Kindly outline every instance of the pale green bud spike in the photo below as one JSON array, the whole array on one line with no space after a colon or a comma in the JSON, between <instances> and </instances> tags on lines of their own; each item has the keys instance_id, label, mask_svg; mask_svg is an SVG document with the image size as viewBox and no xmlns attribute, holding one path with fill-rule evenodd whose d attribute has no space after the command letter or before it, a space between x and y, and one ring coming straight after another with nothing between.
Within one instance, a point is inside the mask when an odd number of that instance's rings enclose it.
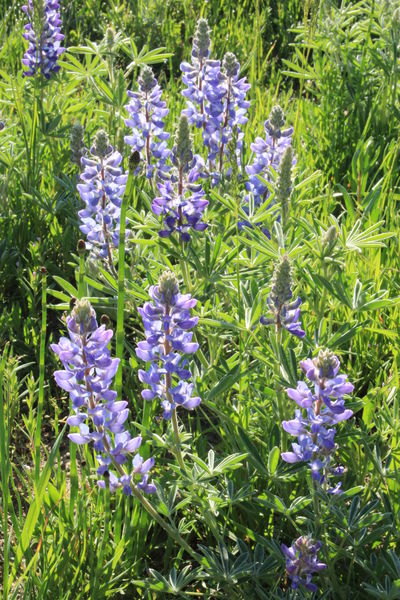
<instances>
[{"instance_id":1,"label":"pale green bud spike","mask_svg":"<svg viewBox=\"0 0 400 600\"><path fill-rule=\"evenodd\" d=\"M160 276L158 285L159 291L163 296L166 304L170 304L173 298L179 291L179 286L178 281L176 277L173 272L167 271Z\"/></svg>"},{"instance_id":2,"label":"pale green bud spike","mask_svg":"<svg viewBox=\"0 0 400 600\"><path fill-rule=\"evenodd\" d=\"M197 51L198 58L207 58L209 54L211 41L210 38L210 30L207 19L201 18L198 22L193 41L193 46Z\"/></svg>"},{"instance_id":3,"label":"pale green bud spike","mask_svg":"<svg viewBox=\"0 0 400 600\"><path fill-rule=\"evenodd\" d=\"M191 161L192 157L192 143L188 121L186 116L182 115L179 122L175 140L175 155L181 167L185 167Z\"/></svg>"},{"instance_id":4,"label":"pale green bud spike","mask_svg":"<svg viewBox=\"0 0 400 600\"><path fill-rule=\"evenodd\" d=\"M234 54L230 52L229 52L225 54L223 61L223 68L225 71L226 75L230 78L234 77L238 75L240 66Z\"/></svg>"},{"instance_id":5,"label":"pale green bud spike","mask_svg":"<svg viewBox=\"0 0 400 600\"><path fill-rule=\"evenodd\" d=\"M141 72L140 76L138 80L140 87L144 92L149 92L154 87L155 83L155 79L153 71L150 66L145 65L141 71Z\"/></svg>"},{"instance_id":6,"label":"pale green bud spike","mask_svg":"<svg viewBox=\"0 0 400 600\"><path fill-rule=\"evenodd\" d=\"M272 109L269 115L269 122L272 128L275 132L279 132L282 128L285 123L285 114L279 104L276 104Z\"/></svg>"},{"instance_id":7,"label":"pale green bud spike","mask_svg":"<svg viewBox=\"0 0 400 600\"><path fill-rule=\"evenodd\" d=\"M287 255L284 255L276 265L273 275L272 280L271 298L275 305L276 306L282 306L290 300L292 296L292 286L291 267L289 259Z\"/></svg>"},{"instance_id":8,"label":"pale green bud spike","mask_svg":"<svg viewBox=\"0 0 400 600\"><path fill-rule=\"evenodd\" d=\"M292 190L292 173L293 153L292 149L289 145L285 150L283 154L279 165L278 174L276 182L276 198L281 204L283 224L286 225L288 217L289 201Z\"/></svg>"},{"instance_id":9,"label":"pale green bud spike","mask_svg":"<svg viewBox=\"0 0 400 600\"><path fill-rule=\"evenodd\" d=\"M81 324L81 322L86 329L89 324L91 319L95 314L89 300L84 298L85 299L77 300L72 311L71 315L75 320L77 324Z\"/></svg>"},{"instance_id":10,"label":"pale green bud spike","mask_svg":"<svg viewBox=\"0 0 400 600\"><path fill-rule=\"evenodd\" d=\"M100 157L104 157L108 153L109 145L109 138L107 133L103 130L99 130L96 135L94 141L94 154Z\"/></svg>"},{"instance_id":11,"label":"pale green bud spike","mask_svg":"<svg viewBox=\"0 0 400 600\"><path fill-rule=\"evenodd\" d=\"M332 249L334 246L338 238L338 233L337 228L333 225L331 225L327 230L322 237L321 243L324 251L328 251Z\"/></svg>"},{"instance_id":12,"label":"pale green bud spike","mask_svg":"<svg viewBox=\"0 0 400 600\"><path fill-rule=\"evenodd\" d=\"M113 27L109 26L106 31L105 37L106 45L109 51L112 51L115 41L115 31Z\"/></svg>"},{"instance_id":13,"label":"pale green bud spike","mask_svg":"<svg viewBox=\"0 0 400 600\"><path fill-rule=\"evenodd\" d=\"M80 122L76 121L71 128L70 139L71 161L79 165L80 165L80 161L85 152L84 139L84 129Z\"/></svg>"}]
</instances>

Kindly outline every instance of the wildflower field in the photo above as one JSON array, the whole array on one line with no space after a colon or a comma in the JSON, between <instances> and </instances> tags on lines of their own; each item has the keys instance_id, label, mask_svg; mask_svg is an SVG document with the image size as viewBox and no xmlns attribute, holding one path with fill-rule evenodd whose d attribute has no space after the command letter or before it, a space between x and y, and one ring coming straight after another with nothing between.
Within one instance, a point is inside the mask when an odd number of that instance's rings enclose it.
<instances>
[{"instance_id":1,"label":"wildflower field","mask_svg":"<svg viewBox=\"0 0 400 600\"><path fill-rule=\"evenodd\" d=\"M47 0L0 0L0 578L2 600L205 599L251 600L322 598L331 600L400 598L400 383L399 379L400 21L399 0Z\"/></svg>"}]
</instances>

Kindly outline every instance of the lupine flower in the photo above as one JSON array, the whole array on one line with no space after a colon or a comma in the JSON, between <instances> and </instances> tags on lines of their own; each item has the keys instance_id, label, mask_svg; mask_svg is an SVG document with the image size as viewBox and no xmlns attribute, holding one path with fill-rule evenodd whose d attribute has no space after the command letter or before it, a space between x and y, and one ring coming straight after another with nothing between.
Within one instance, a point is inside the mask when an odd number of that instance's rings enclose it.
<instances>
[{"instance_id":1,"label":"lupine flower","mask_svg":"<svg viewBox=\"0 0 400 600\"><path fill-rule=\"evenodd\" d=\"M209 58L211 49L210 30L206 19L201 18L198 22L193 41L191 57L191 63L186 62L182 62L180 66L182 73L182 81L187 87L182 93L187 99L187 108L183 112L191 125L195 125L199 128L203 126L206 118L205 111L205 81L207 72L211 68L219 69L220 65L220 61L211 61Z\"/></svg>"},{"instance_id":2,"label":"lupine flower","mask_svg":"<svg viewBox=\"0 0 400 600\"><path fill-rule=\"evenodd\" d=\"M287 394L300 407L295 412L295 419L283 422L283 427L285 431L298 438L297 443L292 443L292 452L282 452L282 459L290 463L305 461L309 463L313 480L326 486L328 475L339 475L343 473L343 467L331 468L332 456L336 448L334 440L336 429L332 427L342 421L349 419L353 414L352 410L345 408L343 395L352 393L354 386L347 379L347 375L339 373L340 361L331 351L320 351L316 358L301 361L300 365L307 378L313 382L313 391L304 381L299 381L296 389L287 389ZM340 482L336 487L327 489L329 493L335 494L340 493Z\"/></svg>"},{"instance_id":3,"label":"lupine flower","mask_svg":"<svg viewBox=\"0 0 400 600\"><path fill-rule=\"evenodd\" d=\"M138 80L139 88L137 92L128 91L130 101L126 108L131 118L124 121L127 126L132 128L132 134L125 137L125 142L132 147L133 151L138 151L145 166L145 174L148 179L152 179L155 173L164 180L167 171L166 162L171 153L167 144L170 134L164 131L164 119L168 114L169 110L166 106L166 102L161 99L162 91L150 67L145 65ZM137 172L141 171L138 166Z\"/></svg>"},{"instance_id":4,"label":"lupine flower","mask_svg":"<svg viewBox=\"0 0 400 600\"><path fill-rule=\"evenodd\" d=\"M91 157L82 157L81 162L84 169L80 177L83 182L77 186L80 196L87 206L78 213L82 222L81 231L87 235L88 248L93 250L95 254L102 258L107 258L112 266L112 247L118 247L119 241L119 231L120 209L128 175L123 173L121 166L122 158L121 154L110 145L107 134L101 130L97 134L93 145L90 150ZM130 234L127 230L126 235Z\"/></svg>"},{"instance_id":5,"label":"lupine flower","mask_svg":"<svg viewBox=\"0 0 400 600\"><path fill-rule=\"evenodd\" d=\"M163 410L163 419L170 419L174 410L179 406L191 411L200 404L201 399L193 394L193 384L188 381L192 375L187 367L187 360L181 356L195 353L198 348L198 344L192 341L193 334L189 331L198 323L198 318L190 316L190 311L198 302L189 295L180 294L177 280L173 273L167 272L160 277L158 285L150 288L149 293L154 302L148 302L138 311L142 317L145 330L146 341L139 342L136 351L137 357L151 364L147 371L139 370L139 380L151 387L142 391L142 397L146 400L160 399Z\"/></svg>"},{"instance_id":6,"label":"lupine flower","mask_svg":"<svg viewBox=\"0 0 400 600\"><path fill-rule=\"evenodd\" d=\"M250 86L245 78L239 79L240 65L233 53L229 52L224 57L222 70L219 63L211 66L207 71L204 88L205 97L207 101L204 105L206 118L204 122L203 135L204 144L209 148L208 158L213 183L217 184L224 171L224 161L229 158L235 161L240 167L242 146L244 135L240 128L248 119L246 115L250 102L245 99ZM235 141L234 156L229 156L229 149ZM232 169L228 169L226 175L229 176Z\"/></svg>"},{"instance_id":7,"label":"lupine flower","mask_svg":"<svg viewBox=\"0 0 400 600\"><path fill-rule=\"evenodd\" d=\"M70 137L70 141L71 161L75 163L80 166L82 157L86 154L87 150L84 143L84 129L82 125L78 120L73 125L71 129Z\"/></svg>"},{"instance_id":8,"label":"lupine flower","mask_svg":"<svg viewBox=\"0 0 400 600\"><path fill-rule=\"evenodd\" d=\"M70 394L74 414L66 420L70 426L79 428L79 433L70 433L68 437L73 442L80 445L93 442L99 465L97 473L104 478L97 483L101 487L109 487L110 492L122 487L124 494L131 495L133 486L151 494L156 490L153 484L148 483L148 473L154 463L153 457L143 462L142 457L136 453L141 444L141 436L132 438L124 425L129 415L126 401L116 401L117 393L110 388L120 360L111 357L108 345L114 333L104 325L98 326L95 313L87 299L77 301L67 321L69 337L61 337L59 343L51 345L52 350L58 355L65 369L54 373L57 384ZM133 453L134 457L129 467L129 457Z\"/></svg>"},{"instance_id":9,"label":"lupine flower","mask_svg":"<svg viewBox=\"0 0 400 600\"><path fill-rule=\"evenodd\" d=\"M45 78L49 79L51 74L59 71L60 67L57 63L57 58L66 50L60 44L64 37L60 27L62 23L59 12L60 5L58 1L54 0L28 0L28 3L21 8L27 14L29 21L25 26L24 38L29 42L28 48L24 55L22 62L29 69L23 73L26 76L35 76L39 69Z\"/></svg>"},{"instance_id":10,"label":"lupine flower","mask_svg":"<svg viewBox=\"0 0 400 600\"><path fill-rule=\"evenodd\" d=\"M311 581L313 573L317 573L326 568L326 564L319 562L318 555L321 545L319 541L314 544L310 537L302 536L293 542L292 546L288 547L283 543L281 547L286 559L286 571L287 575L291 580L291 587L296 590L299 586L303 586L308 590L315 593L319 588Z\"/></svg>"},{"instance_id":11,"label":"lupine flower","mask_svg":"<svg viewBox=\"0 0 400 600\"><path fill-rule=\"evenodd\" d=\"M270 325L275 324L278 331L282 326L293 335L300 338L305 337L305 332L301 329L300 316L300 307L302 303L300 297L291 302L292 296L292 285L291 268L288 256L284 255L280 259L275 268L273 275L271 292L267 298L267 304L274 317L267 317L261 316L260 323L264 325Z\"/></svg>"},{"instance_id":12,"label":"lupine flower","mask_svg":"<svg viewBox=\"0 0 400 600\"><path fill-rule=\"evenodd\" d=\"M268 198L269 194L268 188L259 178L269 179L269 170L271 167L276 171L278 168L283 154L285 150L291 143L291 138L293 131L293 127L283 130L282 128L285 122L285 116L281 107L277 104L271 111L269 119L265 122L264 126L266 135L265 138L257 137L255 142L251 145L251 149L254 153L254 159L252 164L246 167L246 171L249 176L249 180L246 185L247 190L253 195L255 206L259 206Z\"/></svg>"},{"instance_id":13,"label":"lupine flower","mask_svg":"<svg viewBox=\"0 0 400 600\"><path fill-rule=\"evenodd\" d=\"M204 210L209 203L204 197L204 191L199 180L202 176L202 171L204 167L204 163L198 155L193 156L192 143L189 131L188 121L185 116L181 116L178 126L175 143L172 154L173 168L169 178L164 182L157 183L160 196L155 198L152 204L152 210L158 216L163 215L163 229L159 231L160 237L168 237L176 231L180 236L182 243L190 240L189 230L204 231L208 226L201 221Z\"/></svg>"}]
</instances>

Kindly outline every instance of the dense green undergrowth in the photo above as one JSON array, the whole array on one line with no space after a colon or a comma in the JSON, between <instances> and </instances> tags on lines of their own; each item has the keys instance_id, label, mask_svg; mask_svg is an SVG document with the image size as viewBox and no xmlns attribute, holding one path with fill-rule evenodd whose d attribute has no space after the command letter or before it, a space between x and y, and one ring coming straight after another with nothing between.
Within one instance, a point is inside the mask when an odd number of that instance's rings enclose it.
<instances>
[{"instance_id":1,"label":"dense green undergrowth","mask_svg":"<svg viewBox=\"0 0 400 600\"><path fill-rule=\"evenodd\" d=\"M0 342L3 354L0 369L1 549L4 598L51 599L152 598L307 598L311 592L291 590L280 546L303 534L319 534L328 568L318 576L318 598L400 598L399 481L400 436L399 393L399 115L400 24L395 2L371 0L356 2L243 1L64 2L62 14L67 52L60 57L61 72L48 82L22 76L24 16L18 4L0 0L0 120L5 124L0 133ZM108 326L116 329L119 291L117 278L86 253L83 267L76 249L80 237L78 211L83 206L76 189L80 170L70 160L69 138L73 122L82 122L88 148L99 129L106 129L128 168L129 148L124 146L127 89L135 89L142 66L153 66L170 109L165 128L173 133L184 103L179 64L188 59L198 17L207 17L212 31L212 55L221 58L228 50L235 53L251 86L249 120L244 129L244 165L252 161L251 145L277 102L294 128L293 145L297 160L287 228L277 222L277 209L261 206L250 219L271 229L271 240L257 227L238 229L245 192L242 179L208 190L207 231L196 233L183 251L176 238L159 239L159 219L150 211L154 193L144 177L136 177L128 203L128 223L132 234L126 246L124 275L123 394L131 411L130 429L143 434L143 455L157 458L153 476L159 490L153 504L201 558L197 562L130 497L105 493L96 487L95 457L91 449L78 450L67 439L68 396L54 385L53 371L60 366L48 348L66 331L63 316L72 297L89 296L99 317L106 314ZM142 401L135 347L144 334L137 308L148 300L148 290L166 269L174 270L182 289L198 299L196 336L202 353L189 361L201 405L194 413L179 412L186 471L177 466L173 455L174 439L170 424L158 418L157 404ZM292 419L294 403L281 392L301 379L298 362L326 347L338 355L355 391L346 402L355 416L337 429L337 454L345 468L342 496L315 493L305 464L288 465L279 456L293 441L281 428L281 418ZM288 335L277 340L274 331L260 325L276 261L286 252L290 258L306 336L301 341ZM111 52L103 40L109 25L116 30ZM333 226L337 234L332 244L326 244L326 233ZM201 136L194 132L195 149L202 152Z\"/></svg>"}]
</instances>

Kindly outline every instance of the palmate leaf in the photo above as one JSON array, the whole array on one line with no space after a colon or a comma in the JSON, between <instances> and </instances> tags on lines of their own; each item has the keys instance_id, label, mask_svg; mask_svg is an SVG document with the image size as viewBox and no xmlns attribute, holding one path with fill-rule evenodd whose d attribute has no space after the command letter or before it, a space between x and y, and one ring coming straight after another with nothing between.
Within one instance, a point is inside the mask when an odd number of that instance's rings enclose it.
<instances>
[{"instance_id":1,"label":"palmate leaf","mask_svg":"<svg viewBox=\"0 0 400 600\"><path fill-rule=\"evenodd\" d=\"M378 233L384 222L380 221L369 226L369 227L361 231L362 220L358 220L347 234L346 228L343 228L343 247L349 251L355 251L361 253L363 248L374 248L383 247L386 245L382 242L394 236L394 233L386 232Z\"/></svg>"}]
</instances>

